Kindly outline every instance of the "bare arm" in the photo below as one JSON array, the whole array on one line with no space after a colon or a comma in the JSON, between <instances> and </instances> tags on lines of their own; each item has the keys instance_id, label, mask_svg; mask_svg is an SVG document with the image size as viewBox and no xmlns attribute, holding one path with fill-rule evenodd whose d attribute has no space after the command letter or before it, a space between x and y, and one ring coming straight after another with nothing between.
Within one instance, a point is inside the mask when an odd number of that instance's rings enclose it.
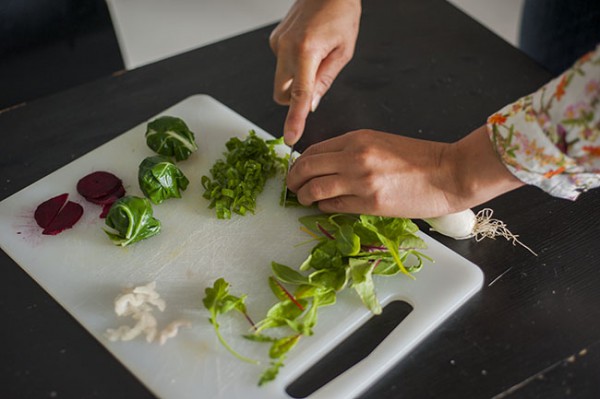
<instances>
[{"instance_id":1,"label":"bare arm","mask_svg":"<svg viewBox=\"0 0 600 399\"><path fill-rule=\"evenodd\" d=\"M525 185L508 170L501 160L489 138L487 127L485 124L451 146L454 148L450 152L450 164L454 165L455 175L459 177L457 191L451 201L457 211L473 207L488 201L498 196Z\"/></svg>"}]
</instances>

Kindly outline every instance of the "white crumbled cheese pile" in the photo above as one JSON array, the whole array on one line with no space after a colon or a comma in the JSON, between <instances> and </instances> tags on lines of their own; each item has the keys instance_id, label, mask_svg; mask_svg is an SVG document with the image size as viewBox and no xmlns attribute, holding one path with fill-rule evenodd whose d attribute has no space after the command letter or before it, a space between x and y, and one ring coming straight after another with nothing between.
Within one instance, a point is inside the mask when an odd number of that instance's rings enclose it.
<instances>
[{"instance_id":1,"label":"white crumbled cheese pile","mask_svg":"<svg viewBox=\"0 0 600 399\"><path fill-rule=\"evenodd\" d=\"M114 310L117 316L122 317L130 317L137 322L133 326L123 325L115 329L107 329L105 336L112 342L119 341L129 341L144 333L147 342L153 342L156 338L162 346L168 339L176 336L180 327L191 327L191 323L186 320L176 320L168 324L164 329L158 332L157 321L152 312L156 309L162 312L166 307L166 303L155 290L156 286L156 281L149 284L128 289L122 294L116 297L114 303Z\"/></svg>"}]
</instances>

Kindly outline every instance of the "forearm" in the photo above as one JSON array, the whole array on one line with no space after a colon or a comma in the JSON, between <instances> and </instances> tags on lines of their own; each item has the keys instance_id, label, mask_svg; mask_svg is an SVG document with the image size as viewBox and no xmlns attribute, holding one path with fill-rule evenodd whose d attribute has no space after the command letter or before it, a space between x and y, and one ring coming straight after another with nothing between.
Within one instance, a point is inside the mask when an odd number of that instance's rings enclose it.
<instances>
[{"instance_id":1,"label":"forearm","mask_svg":"<svg viewBox=\"0 0 600 399\"><path fill-rule=\"evenodd\" d=\"M486 202L505 193L524 185L524 183L514 176L506 167L495 150L487 132L487 127L483 125L462 139L447 147L443 162L447 165L448 181L453 182L446 191L448 202L455 212L466 209Z\"/></svg>"}]
</instances>

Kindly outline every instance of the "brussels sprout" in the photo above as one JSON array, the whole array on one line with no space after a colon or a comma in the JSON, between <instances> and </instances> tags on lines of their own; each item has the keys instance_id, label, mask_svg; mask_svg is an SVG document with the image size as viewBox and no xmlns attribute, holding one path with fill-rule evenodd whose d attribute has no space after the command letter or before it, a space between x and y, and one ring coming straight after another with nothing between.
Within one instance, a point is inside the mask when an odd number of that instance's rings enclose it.
<instances>
[{"instance_id":1,"label":"brussels sprout","mask_svg":"<svg viewBox=\"0 0 600 399\"><path fill-rule=\"evenodd\" d=\"M183 173L169 158L162 156L153 156L143 160L139 167L138 178L140 187L145 196L155 204L160 204L165 200L171 198L181 198L180 190L185 190L190 182Z\"/></svg>"},{"instance_id":2,"label":"brussels sprout","mask_svg":"<svg viewBox=\"0 0 600 399\"><path fill-rule=\"evenodd\" d=\"M178 161L187 159L193 152L197 150L197 146L195 142L194 133L190 131L188 127L182 119L170 116L162 116L148 123L145 135L147 144L152 150L161 155L173 157Z\"/></svg>"},{"instance_id":3,"label":"brussels sprout","mask_svg":"<svg viewBox=\"0 0 600 399\"><path fill-rule=\"evenodd\" d=\"M160 220L154 219L152 205L148 199L134 196L125 196L115 202L108 213L105 221L106 225L117 231L115 233L104 230L115 245L124 246L131 244L150 237L159 233L161 226Z\"/></svg>"}]
</instances>

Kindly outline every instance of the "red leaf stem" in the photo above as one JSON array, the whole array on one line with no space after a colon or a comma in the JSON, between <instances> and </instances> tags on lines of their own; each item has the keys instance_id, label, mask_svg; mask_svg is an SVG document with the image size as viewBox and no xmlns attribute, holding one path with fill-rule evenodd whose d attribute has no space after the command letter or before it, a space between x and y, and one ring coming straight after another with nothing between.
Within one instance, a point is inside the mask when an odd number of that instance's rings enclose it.
<instances>
[{"instance_id":1,"label":"red leaf stem","mask_svg":"<svg viewBox=\"0 0 600 399\"><path fill-rule=\"evenodd\" d=\"M300 310L304 311L304 308L288 290L275 278L272 280L281 288L284 293Z\"/></svg>"},{"instance_id":2,"label":"red leaf stem","mask_svg":"<svg viewBox=\"0 0 600 399\"><path fill-rule=\"evenodd\" d=\"M381 259L378 259L374 261L372 268L372 271L373 273L381 261Z\"/></svg>"},{"instance_id":3,"label":"red leaf stem","mask_svg":"<svg viewBox=\"0 0 600 399\"><path fill-rule=\"evenodd\" d=\"M336 238L333 236L317 222L316 221L316 225L319 230L328 238L333 240Z\"/></svg>"},{"instance_id":4,"label":"red leaf stem","mask_svg":"<svg viewBox=\"0 0 600 399\"><path fill-rule=\"evenodd\" d=\"M253 330L257 331L257 328L255 324L251 318L248 314L247 312L243 312L243 314L248 322L249 322Z\"/></svg>"},{"instance_id":5,"label":"red leaf stem","mask_svg":"<svg viewBox=\"0 0 600 399\"><path fill-rule=\"evenodd\" d=\"M362 248L368 252L382 251L386 251L387 249L387 247L383 246L365 245L361 245L361 249Z\"/></svg>"}]
</instances>

